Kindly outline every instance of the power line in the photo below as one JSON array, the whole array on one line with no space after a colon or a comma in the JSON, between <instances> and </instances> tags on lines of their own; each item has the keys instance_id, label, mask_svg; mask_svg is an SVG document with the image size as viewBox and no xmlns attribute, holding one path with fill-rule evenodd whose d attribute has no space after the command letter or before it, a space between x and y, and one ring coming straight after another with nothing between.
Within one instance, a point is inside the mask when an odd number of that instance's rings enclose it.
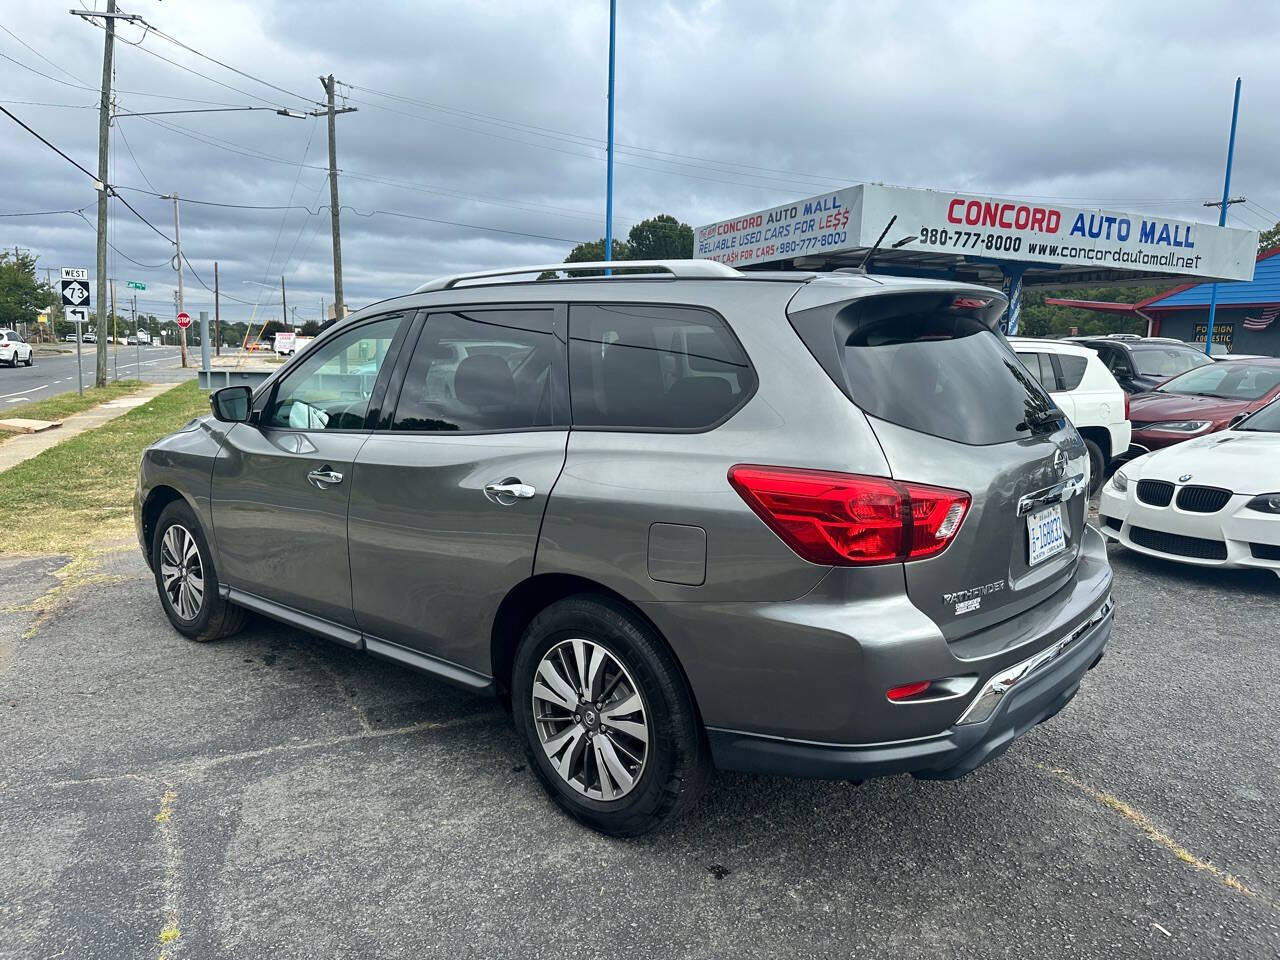
<instances>
[{"instance_id":1,"label":"power line","mask_svg":"<svg viewBox=\"0 0 1280 960\"><path fill-rule=\"evenodd\" d=\"M72 209L11 213L0 213L0 217L5 218L19 218L67 214L74 214L81 215L85 207L77 209Z\"/></svg>"},{"instance_id":2,"label":"power line","mask_svg":"<svg viewBox=\"0 0 1280 960\"><path fill-rule=\"evenodd\" d=\"M181 102L221 106L237 106L232 103L195 98L189 98L172 95L132 90L123 90L117 89L115 93ZM79 83L72 83L49 75L0 51L0 59L8 60L18 66L43 78L65 86L97 93L98 89Z\"/></svg>"},{"instance_id":3,"label":"power line","mask_svg":"<svg viewBox=\"0 0 1280 960\"><path fill-rule=\"evenodd\" d=\"M23 100L0 100L0 103L4 103L12 105L30 105L53 108L88 109L96 109L98 104L70 104L39 101Z\"/></svg>"},{"instance_id":4,"label":"power line","mask_svg":"<svg viewBox=\"0 0 1280 960\"><path fill-rule=\"evenodd\" d=\"M385 210L374 210L367 213L363 213L355 208L343 205L342 209L348 210L357 215L365 218L382 215L434 223L487 231L529 238L576 244L586 242L582 240L538 234L435 218L421 216Z\"/></svg>"},{"instance_id":5,"label":"power line","mask_svg":"<svg viewBox=\"0 0 1280 960\"><path fill-rule=\"evenodd\" d=\"M593 213L550 205L517 201L513 199L455 191L433 185L422 184L393 177L344 169L341 174L347 178L426 193L533 212L548 212L560 217L596 222L597 216ZM150 116L137 117L176 134L206 145L238 155L293 167L297 165L295 161L265 153L243 144L197 132L170 121L162 121ZM327 167L316 164L303 164L305 169L327 172ZM631 223L637 222L635 216L618 218Z\"/></svg>"},{"instance_id":6,"label":"power line","mask_svg":"<svg viewBox=\"0 0 1280 960\"><path fill-rule=\"evenodd\" d=\"M117 130L124 145L135 167L148 185L154 190L154 186L142 169L124 133L124 129L117 124Z\"/></svg>"},{"instance_id":7,"label":"power line","mask_svg":"<svg viewBox=\"0 0 1280 960\"><path fill-rule=\"evenodd\" d=\"M365 218L381 215L431 222L447 225L532 238L577 244L585 241L578 239L553 236L493 227L466 222L436 218L378 209L366 212L344 203L341 209ZM329 210L329 205L323 203L314 209L304 204L270 205L240 204L200 200L183 196L181 202L200 205L238 209L273 211L304 210L311 217L317 216ZM162 195L141 188L121 185L112 190L129 190L157 197ZM274 260L274 252L269 263Z\"/></svg>"},{"instance_id":8,"label":"power line","mask_svg":"<svg viewBox=\"0 0 1280 960\"><path fill-rule=\"evenodd\" d=\"M217 85L270 105L276 108L278 104L266 98L218 80L190 67L164 56L149 48L141 46L134 46L138 50L194 75Z\"/></svg>"},{"instance_id":9,"label":"power line","mask_svg":"<svg viewBox=\"0 0 1280 960\"><path fill-rule=\"evenodd\" d=\"M310 105L314 105L317 101L281 87L239 69L193 48L156 27L149 25L152 32L166 40L193 54L245 78L253 81L290 96Z\"/></svg>"},{"instance_id":10,"label":"power line","mask_svg":"<svg viewBox=\"0 0 1280 960\"><path fill-rule=\"evenodd\" d=\"M1 29L38 58L79 83L84 84L84 80L67 70L61 65L47 57L41 53L16 34L10 29L2 24L0 24Z\"/></svg>"},{"instance_id":11,"label":"power line","mask_svg":"<svg viewBox=\"0 0 1280 960\"><path fill-rule=\"evenodd\" d=\"M0 110L25 130L74 166L96 183L99 181L97 177L20 119L5 107L0 105Z\"/></svg>"}]
</instances>

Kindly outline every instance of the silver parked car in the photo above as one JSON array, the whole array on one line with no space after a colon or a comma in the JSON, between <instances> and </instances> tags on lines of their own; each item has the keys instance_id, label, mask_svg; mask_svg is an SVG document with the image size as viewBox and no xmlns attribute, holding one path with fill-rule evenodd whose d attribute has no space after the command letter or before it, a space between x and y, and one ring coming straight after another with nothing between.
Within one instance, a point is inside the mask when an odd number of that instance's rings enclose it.
<instances>
[{"instance_id":1,"label":"silver parked car","mask_svg":"<svg viewBox=\"0 0 1280 960\"><path fill-rule=\"evenodd\" d=\"M167 615L180 633L204 641L234 633L251 610L509 701L536 775L566 812L613 835L637 835L692 805L711 768L851 779L908 772L923 778L957 778L1002 752L1016 736L1060 710L1101 655L1112 630L1111 576L1101 535L1086 524L1087 454L1079 436L997 331L1005 300L987 287L844 274L744 273L707 261L628 263L644 273L533 282L544 267L444 278L337 322L258 388L224 387L211 397L213 412L147 449L134 506L139 536Z\"/></svg>"}]
</instances>

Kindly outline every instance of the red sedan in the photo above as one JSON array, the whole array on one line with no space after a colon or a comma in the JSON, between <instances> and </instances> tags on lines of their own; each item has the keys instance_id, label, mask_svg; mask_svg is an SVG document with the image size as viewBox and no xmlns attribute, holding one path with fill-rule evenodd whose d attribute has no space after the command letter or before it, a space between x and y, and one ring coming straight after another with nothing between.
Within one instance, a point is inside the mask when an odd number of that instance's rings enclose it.
<instances>
[{"instance_id":1,"label":"red sedan","mask_svg":"<svg viewBox=\"0 0 1280 960\"><path fill-rule=\"evenodd\" d=\"M1133 443L1151 450L1168 446L1196 436L1224 429L1237 417L1255 411L1280 395L1280 358L1255 358L1222 361L1190 370L1166 381L1152 391L1132 397L1130 407Z\"/></svg>"}]
</instances>

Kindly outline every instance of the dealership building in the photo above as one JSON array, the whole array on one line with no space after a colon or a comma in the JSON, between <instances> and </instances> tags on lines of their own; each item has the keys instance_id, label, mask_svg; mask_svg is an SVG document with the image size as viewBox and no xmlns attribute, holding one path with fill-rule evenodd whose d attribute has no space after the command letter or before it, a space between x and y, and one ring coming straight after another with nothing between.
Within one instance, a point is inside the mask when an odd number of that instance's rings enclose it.
<instances>
[{"instance_id":1,"label":"dealership building","mask_svg":"<svg viewBox=\"0 0 1280 960\"><path fill-rule=\"evenodd\" d=\"M1002 288L1011 300L1005 327L1016 334L1024 284L1059 287L1158 281L1248 281L1253 278L1257 232L1136 213L1078 208L1027 198L984 196L865 183L695 228L694 255L746 270L767 269L833 270L864 267L869 273L966 281Z\"/></svg>"},{"instance_id":2,"label":"dealership building","mask_svg":"<svg viewBox=\"0 0 1280 960\"><path fill-rule=\"evenodd\" d=\"M1246 282L1217 285L1217 301L1213 332L1214 352L1280 356L1280 246L1258 255L1252 279ZM1046 298L1046 303L1138 318L1146 322L1149 335L1170 337L1190 342L1205 343L1213 283L1188 283L1134 304L1076 300L1065 298Z\"/></svg>"}]
</instances>

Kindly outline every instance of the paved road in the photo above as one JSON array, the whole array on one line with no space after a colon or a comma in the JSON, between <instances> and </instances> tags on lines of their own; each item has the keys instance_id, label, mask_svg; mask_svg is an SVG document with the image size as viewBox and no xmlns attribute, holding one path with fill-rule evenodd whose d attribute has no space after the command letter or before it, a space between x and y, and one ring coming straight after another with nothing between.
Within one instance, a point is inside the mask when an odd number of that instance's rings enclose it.
<instances>
[{"instance_id":1,"label":"paved road","mask_svg":"<svg viewBox=\"0 0 1280 960\"><path fill-rule=\"evenodd\" d=\"M77 364L75 353L53 356L36 354L34 366L12 368L0 366L0 415L8 415L25 403L77 390ZM139 379L164 382L179 376L183 378L193 376L199 360L198 348L191 368L187 371L175 370L181 353L177 347L142 347L139 364L137 348L121 345L115 363L108 344L108 374L110 379L126 379ZM85 387L92 386L96 361L95 344L85 344L83 359Z\"/></svg>"},{"instance_id":2,"label":"paved road","mask_svg":"<svg viewBox=\"0 0 1280 960\"><path fill-rule=\"evenodd\" d=\"M630 842L602 839L558 815L534 783L506 713L494 705L397 667L259 620L237 638L202 646L185 641L168 628L137 550L128 544L102 572L120 579L84 585L42 623L16 607L56 584L50 559L0 560L0 585L8 605L0 637L0 957L344 958L789 957L1275 957L1280 951L1280 671L1276 670L1280 581L1269 575L1210 575L1113 551L1120 618L1109 653L1068 709L973 775L956 783L921 783L902 776L863 785L719 775L696 815L665 832Z\"/></svg>"}]
</instances>

